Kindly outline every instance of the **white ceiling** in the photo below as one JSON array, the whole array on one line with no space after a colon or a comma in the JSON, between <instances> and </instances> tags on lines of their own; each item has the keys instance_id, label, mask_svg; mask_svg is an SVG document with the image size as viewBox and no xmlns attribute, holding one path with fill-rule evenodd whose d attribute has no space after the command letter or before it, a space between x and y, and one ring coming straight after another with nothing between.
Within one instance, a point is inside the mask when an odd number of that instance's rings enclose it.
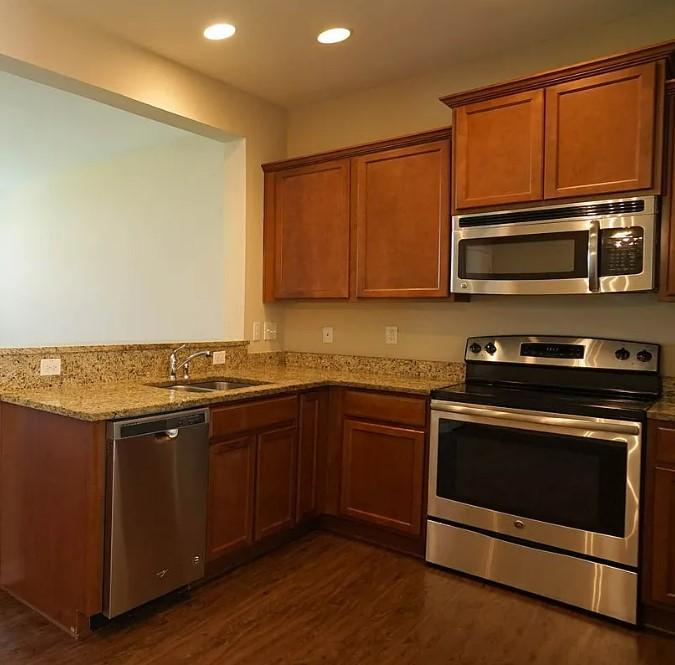
<instances>
[{"instance_id":1,"label":"white ceiling","mask_svg":"<svg viewBox=\"0 0 675 665\"><path fill-rule=\"evenodd\" d=\"M50 9L90 22L103 30L252 93L288 107L403 78L428 70L550 38L574 30L575 26L605 23L633 13L642 13L669 0L109 0L42 0ZM223 42L208 42L200 36L204 27L212 22L230 22L238 26L236 36ZM315 38L319 31L332 26L352 27L354 35L345 43L329 46L318 45Z\"/></svg>"},{"instance_id":2,"label":"white ceiling","mask_svg":"<svg viewBox=\"0 0 675 665\"><path fill-rule=\"evenodd\" d=\"M107 159L115 155L153 145L172 142L193 135L181 130L63 91L5 73L0 72L0 165L0 190L11 188L24 181L45 177L74 168L84 164Z\"/></svg>"}]
</instances>

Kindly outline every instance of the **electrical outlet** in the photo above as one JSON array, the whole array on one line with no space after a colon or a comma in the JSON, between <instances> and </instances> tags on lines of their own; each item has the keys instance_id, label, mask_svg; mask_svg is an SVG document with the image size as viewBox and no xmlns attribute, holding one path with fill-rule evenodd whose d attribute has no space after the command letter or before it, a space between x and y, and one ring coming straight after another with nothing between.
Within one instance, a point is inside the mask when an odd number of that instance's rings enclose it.
<instances>
[{"instance_id":1,"label":"electrical outlet","mask_svg":"<svg viewBox=\"0 0 675 665\"><path fill-rule=\"evenodd\" d=\"M227 351L215 351L212 355L213 361L213 365L225 364L227 360Z\"/></svg>"},{"instance_id":2,"label":"electrical outlet","mask_svg":"<svg viewBox=\"0 0 675 665\"><path fill-rule=\"evenodd\" d=\"M253 322L252 333L252 341L256 342L261 340L261 322L259 321L255 321Z\"/></svg>"},{"instance_id":3,"label":"electrical outlet","mask_svg":"<svg viewBox=\"0 0 675 665\"><path fill-rule=\"evenodd\" d=\"M271 322L265 321L263 328L263 336L265 341L271 341L277 339L277 322Z\"/></svg>"},{"instance_id":4,"label":"electrical outlet","mask_svg":"<svg viewBox=\"0 0 675 665\"><path fill-rule=\"evenodd\" d=\"M322 330L322 339L323 343L327 343L332 344L334 340L334 330L332 326L325 326Z\"/></svg>"},{"instance_id":5,"label":"electrical outlet","mask_svg":"<svg viewBox=\"0 0 675 665\"><path fill-rule=\"evenodd\" d=\"M49 359L41 359L40 366L40 376L56 376L61 374L61 358L51 358Z\"/></svg>"},{"instance_id":6,"label":"electrical outlet","mask_svg":"<svg viewBox=\"0 0 675 665\"><path fill-rule=\"evenodd\" d=\"M398 326L386 326L385 329L385 344L398 344Z\"/></svg>"}]
</instances>

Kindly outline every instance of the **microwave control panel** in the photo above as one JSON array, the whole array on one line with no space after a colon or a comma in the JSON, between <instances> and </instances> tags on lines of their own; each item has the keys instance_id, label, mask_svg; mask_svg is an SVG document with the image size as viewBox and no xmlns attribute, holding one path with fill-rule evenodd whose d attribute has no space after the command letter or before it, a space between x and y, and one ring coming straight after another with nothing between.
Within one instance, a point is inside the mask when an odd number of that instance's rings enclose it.
<instances>
[{"instance_id":1,"label":"microwave control panel","mask_svg":"<svg viewBox=\"0 0 675 665\"><path fill-rule=\"evenodd\" d=\"M600 231L599 264L599 275L604 276L616 276L640 274L643 270L644 236L644 230L638 226L620 229L604 229Z\"/></svg>"}]
</instances>

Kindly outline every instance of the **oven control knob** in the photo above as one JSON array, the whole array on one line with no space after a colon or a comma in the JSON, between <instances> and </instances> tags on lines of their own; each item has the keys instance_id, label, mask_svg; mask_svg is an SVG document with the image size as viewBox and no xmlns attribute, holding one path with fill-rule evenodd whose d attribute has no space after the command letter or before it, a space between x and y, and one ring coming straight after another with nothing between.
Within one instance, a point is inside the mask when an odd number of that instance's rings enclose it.
<instances>
[{"instance_id":1,"label":"oven control knob","mask_svg":"<svg viewBox=\"0 0 675 665\"><path fill-rule=\"evenodd\" d=\"M482 350L482 349L481 345L475 342L471 344L469 348L472 353L477 354Z\"/></svg>"},{"instance_id":2,"label":"oven control knob","mask_svg":"<svg viewBox=\"0 0 675 665\"><path fill-rule=\"evenodd\" d=\"M490 342L485 345L485 351L491 355L495 354L497 350L497 349L494 343Z\"/></svg>"},{"instance_id":3,"label":"oven control knob","mask_svg":"<svg viewBox=\"0 0 675 665\"><path fill-rule=\"evenodd\" d=\"M629 359L630 357L630 353L627 349L623 348L619 348L615 353L616 358L621 361L624 361Z\"/></svg>"},{"instance_id":4,"label":"oven control knob","mask_svg":"<svg viewBox=\"0 0 675 665\"><path fill-rule=\"evenodd\" d=\"M642 350L637 353L637 360L645 363L651 361L653 356L651 355L653 354L646 350Z\"/></svg>"}]
</instances>

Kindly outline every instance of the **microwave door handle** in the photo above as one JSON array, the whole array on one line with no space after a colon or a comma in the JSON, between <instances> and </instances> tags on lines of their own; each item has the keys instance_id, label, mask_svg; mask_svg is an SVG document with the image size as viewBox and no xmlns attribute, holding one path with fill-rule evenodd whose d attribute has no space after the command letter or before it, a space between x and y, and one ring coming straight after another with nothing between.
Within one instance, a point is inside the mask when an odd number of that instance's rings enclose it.
<instances>
[{"instance_id":1,"label":"microwave door handle","mask_svg":"<svg viewBox=\"0 0 675 665\"><path fill-rule=\"evenodd\" d=\"M588 269L589 291L594 293L598 292L600 288L599 281L599 232L599 222L596 220L591 220L589 225L588 244Z\"/></svg>"}]
</instances>

